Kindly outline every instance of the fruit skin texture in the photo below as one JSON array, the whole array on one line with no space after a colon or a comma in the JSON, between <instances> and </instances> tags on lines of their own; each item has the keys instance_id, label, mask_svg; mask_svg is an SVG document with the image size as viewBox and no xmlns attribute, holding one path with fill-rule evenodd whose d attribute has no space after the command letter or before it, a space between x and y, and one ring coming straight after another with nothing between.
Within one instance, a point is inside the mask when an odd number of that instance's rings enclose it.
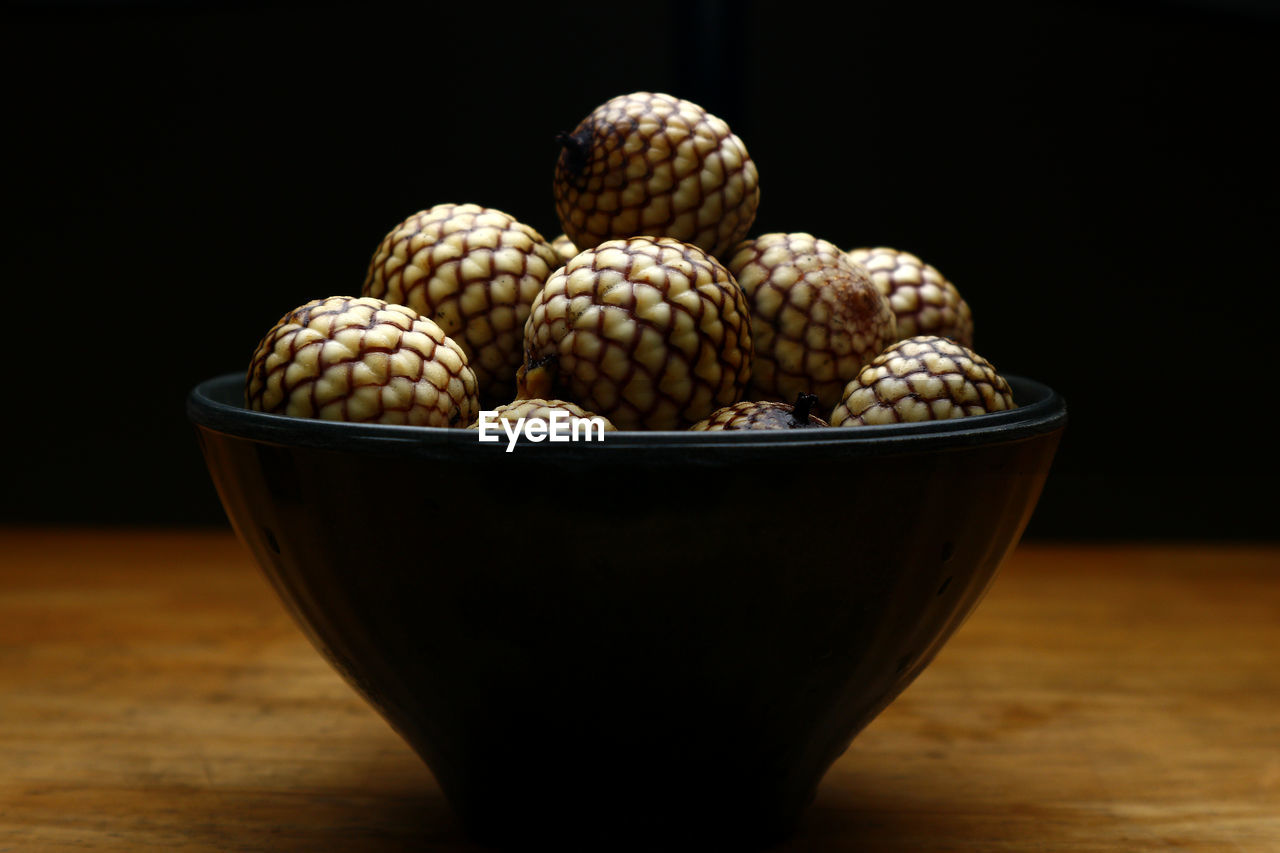
<instances>
[{"instance_id":1,"label":"fruit skin texture","mask_svg":"<svg viewBox=\"0 0 1280 853\"><path fill-rule=\"evenodd\" d=\"M611 241L583 252L553 274L534 302L525 331L525 363L517 378L518 396L568 399L611 420L618 429L682 429L710 415L716 409L740 399L750 377L752 354L749 318L744 294L722 264L699 248L672 239L641 237Z\"/></svg>"},{"instance_id":2,"label":"fruit skin texture","mask_svg":"<svg viewBox=\"0 0 1280 853\"><path fill-rule=\"evenodd\" d=\"M616 427L607 419L586 410L571 402L559 400L533 399L518 399L510 403L499 406L494 410L498 421L508 420L514 423L521 418L548 421L553 411L565 411L572 417L589 419L598 418L603 421L604 431L616 431ZM479 425L478 418L468 427L476 430Z\"/></svg>"},{"instance_id":3,"label":"fruit skin texture","mask_svg":"<svg viewBox=\"0 0 1280 853\"><path fill-rule=\"evenodd\" d=\"M501 211L472 204L440 204L410 216L388 233L371 258L362 294L410 307L435 322L464 348L478 381L481 403L487 406L512 400L515 375L521 362L523 329L530 305L551 272L562 263L551 246L536 230Z\"/></svg>"},{"instance_id":4,"label":"fruit skin texture","mask_svg":"<svg viewBox=\"0 0 1280 853\"><path fill-rule=\"evenodd\" d=\"M694 103L661 93L639 92L610 99L587 116L572 133L562 136L563 147L555 169L554 187L557 212L567 237L580 248L594 247L605 240L635 236L665 236L691 243L717 257L747 235L759 204L758 172L744 145L724 121Z\"/></svg>"},{"instance_id":5,"label":"fruit skin texture","mask_svg":"<svg viewBox=\"0 0 1280 853\"><path fill-rule=\"evenodd\" d=\"M246 404L253 410L299 417L361 422L461 428L474 419L478 406L475 376L461 347L436 324L407 307L368 297L337 296L310 301L283 316L256 347L246 377Z\"/></svg>"},{"instance_id":6,"label":"fruit skin texture","mask_svg":"<svg viewBox=\"0 0 1280 853\"><path fill-rule=\"evenodd\" d=\"M851 262L836 245L806 233L770 233L738 244L726 264L744 291L750 304L755 355L750 396L756 399L794 400L799 393L817 394L822 411L829 411L839 400L845 386L860 369L897 338L896 321L888 303L862 267Z\"/></svg>"},{"instance_id":7,"label":"fruit skin texture","mask_svg":"<svg viewBox=\"0 0 1280 853\"><path fill-rule=\"evenodd\" d=\"M986 359L950 339L934 336L917 336L896 343L879 356L850 383L830 419L832 427L927 421L963 417L1015 408L1010 386Z\"/></svg>"},{"instance_id":8,"label":"fruit skin texture","mask_svg":"<svg viewBox=\"0 0 1280 853\"><path fill-rule=\"evenodd\" d=\"M796 407L789 404L769 401L744 401L720 409L704 420L690 427L690 431L777 430L784 430L817 427L828 427L829 423L806 411L797 415Z\"/></svg>"},{"instance_id":9,"label":"fruit skin texture","mask_svg":"<svg viewBox=\"0 0 1280 853\"><path fill-rule=\"evenodd\" d=\"M896 318L899 336L905 338L926 335L947 337L966 347L972 348L974 327L971 309L956 287L934 267L913 254L887 247L852 249L847 257L866 268L875 284L887 298Z\"/></svg>"},{"instance_id":10,"label":"fruit skin texture","mask_svg":"<svg viewBox=\"0 0 1280 853\"><path fill-rule=\"evenodd\" d=\"M551 242L551 246L555 250L560 265L566 263L579 253L578 249L566 234L561 233L554 238Z\"/></svg>"}]
</instances>

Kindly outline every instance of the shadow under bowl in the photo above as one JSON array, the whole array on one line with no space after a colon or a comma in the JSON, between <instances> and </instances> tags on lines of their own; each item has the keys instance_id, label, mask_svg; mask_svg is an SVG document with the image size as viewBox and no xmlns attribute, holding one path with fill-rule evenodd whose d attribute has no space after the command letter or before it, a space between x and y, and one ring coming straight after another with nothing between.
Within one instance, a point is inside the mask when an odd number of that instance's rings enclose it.
<instances>
[{"instance_id":1,"label":"shadow under bowl","mask_svg":"<svg viewBox=\"0 0 1280 853\"><path fill-rule=\"evenodd\" d=\"M242 374L231 374L198 385L187 400L210 473L231 522L315 646L422 756L468 829L481 841L567 845L601 838L765 846L789 835L824 774L857 734L918 675L977 603L1031 517L1067 419L1063 398L1039 382L1008 376L1019 409L953 421L893 426L789 431L608 433L603 443L480 443L476 431L323 422L247 411L242 405Z\"/></svg>"}]
</instances>

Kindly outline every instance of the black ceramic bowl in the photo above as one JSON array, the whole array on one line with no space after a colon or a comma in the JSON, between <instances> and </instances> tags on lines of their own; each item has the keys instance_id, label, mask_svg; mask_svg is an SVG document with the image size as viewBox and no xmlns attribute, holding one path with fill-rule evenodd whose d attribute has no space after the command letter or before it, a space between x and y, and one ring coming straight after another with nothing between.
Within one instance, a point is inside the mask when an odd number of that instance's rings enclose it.
<instances>
[{"instance_id":1,"label":"black ceramic bowl","mask_svg":"<svg viewBox=\"0 0 1280 853\"><path fill-rule=\"evenodd\" d=\"M789 832L827 769L859 732L912 681L976 604L1033 512L1067 417L1062 398L1039 383L1009 376L1019 409L944 423L782 432L609 433L603 443L480 444L475 431L333 423L264 414L243 409L241 374L201 383L187 403L214 482L231 521L317 648L423 757L468 828L483 840L658 838L665 845L705 838L766 844Z\"/></svg>"}]
</instances>

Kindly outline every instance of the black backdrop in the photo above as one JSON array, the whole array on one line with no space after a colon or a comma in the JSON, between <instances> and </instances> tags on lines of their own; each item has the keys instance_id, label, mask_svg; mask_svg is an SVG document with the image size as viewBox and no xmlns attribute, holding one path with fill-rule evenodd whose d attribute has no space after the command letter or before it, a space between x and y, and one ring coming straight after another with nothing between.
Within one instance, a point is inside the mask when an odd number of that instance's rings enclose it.
<instances>
[{"instance_id":1,"label":"black backdrop","mask_svg":"<svg viewBox=\"0 0 1280 853\"><path fill-rule=\"evenodd\" d=\"M445 200L499 207L553 236L558 230L550 193L555 136L611 95L648 88L688 97L724 117L747 144L761 171L762 203L754 232L806 230L844 246L890 245L916 252L956 282L975 310L978 350L1004 370L1045 380L1067 395L1073 417L1031 537L1275 537L1275 322L1280 195L1274 176L1280 19L1266 3L803 3L703 1L659 3L265 5L25 4L5 10L6 138L17 145L6 161L4 465L2 519L9 522L220 523L222 516L182 409L187 389L212 374L243 369L255 342L283 312L312 297L358 292L369 255L386 230L408 214Z\"/></svg>"}]
</instances>

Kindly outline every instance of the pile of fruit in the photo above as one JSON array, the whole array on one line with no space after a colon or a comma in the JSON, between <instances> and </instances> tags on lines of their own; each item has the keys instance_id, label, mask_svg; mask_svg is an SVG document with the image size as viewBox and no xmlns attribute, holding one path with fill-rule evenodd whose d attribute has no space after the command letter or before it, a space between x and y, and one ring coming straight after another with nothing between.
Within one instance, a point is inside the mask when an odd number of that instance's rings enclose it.
<instances>
[{"instance_id":1,"label":"pile of fruit","mask_svg":"<svg viewBox=\"0 0 1280 853\"><path fill-rule=\"evenodd\" d=\"M914 255L886 247L846 250L806 233L770 233L747 239L759 202L758 172L743 143L724 122L693 103L663 94L637 93L610 99L564 135L554 177L556 211L565 233L550 241L504 212L471 204L440 204L408 217L388 233L372 256L361 295L316 299L288 313L267 333L254 352L246 381L246 402L254 410L310 418L461 428L475 425L481 410L497 410L500 417L567 411L576 417L602 417L612 430L777 429L878 424L951 418L1013 408L1009 386L972 347L971 309L948 279Z\"/></svg>"}]
</instances>

